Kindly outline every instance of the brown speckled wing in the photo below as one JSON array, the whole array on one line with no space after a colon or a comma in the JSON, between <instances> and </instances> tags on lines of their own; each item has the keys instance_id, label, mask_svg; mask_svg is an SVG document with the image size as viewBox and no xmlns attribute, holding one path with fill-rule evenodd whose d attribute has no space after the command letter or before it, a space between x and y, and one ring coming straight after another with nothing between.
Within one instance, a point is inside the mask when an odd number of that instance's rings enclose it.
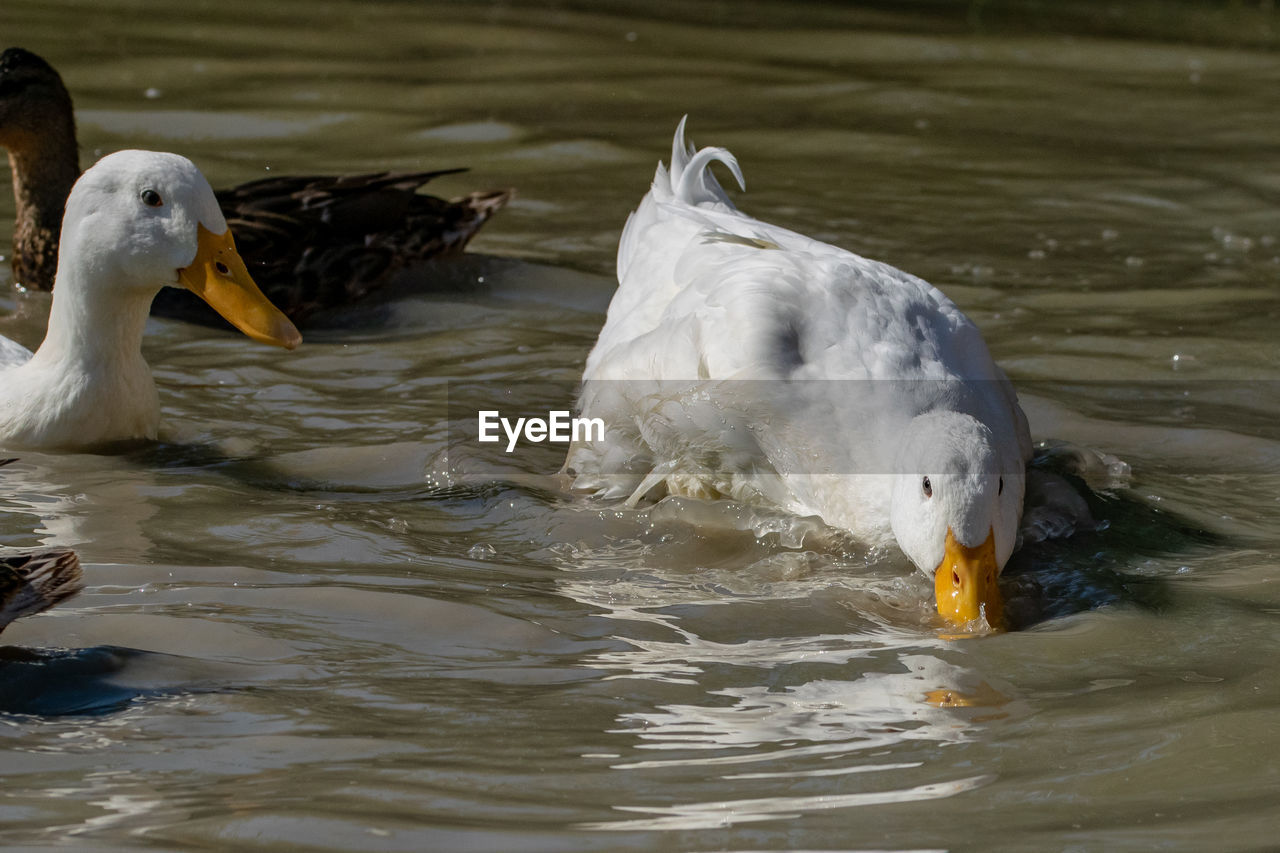
<instances>
[{"instance_id":1,"label":"brown speckled wing","mask_svg":"<svg viewBox=\"0 0 1280 853\"><path fill-rule=\"evenodd\" d=\"M461 251L487 219L507 203L513 194L508 190L479 192L450 201L416 191L433 178L466 170L452 169L413 173L387 172L332 177L292 176L266 178L216 193L249 271L268 298L299 326L317 311L352 304L388 282L399 271L417 262ZM212 325L224 322L190 293L170 288L158 295L152 313Z\"/></svg>"},{"instance_id":2,"label":"brown speckled wing","mask_svg":"<svg viewBox=\"0 0 1280 853\"><path fill-rule=\"evenodd\" d=\"M76 553L68 550L51 550L12 555L0 556L0 631L17 618L42 611L80 592L82 573Z\"/></svg>"}]
</instances>

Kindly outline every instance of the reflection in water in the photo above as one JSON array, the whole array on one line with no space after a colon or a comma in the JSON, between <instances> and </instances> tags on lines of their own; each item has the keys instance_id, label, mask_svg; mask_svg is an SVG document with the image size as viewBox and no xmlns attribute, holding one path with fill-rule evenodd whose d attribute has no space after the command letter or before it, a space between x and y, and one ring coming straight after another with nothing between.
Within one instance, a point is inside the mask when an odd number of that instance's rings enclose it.
<instances>
[{"instance_id":1,"label":"reflection in water","mask_svg":"<svg viewBox=\"0 0 1280 853\"><path fill-rule=\"evenodd\" d=\"M964 715L934 699L940 691L963 696L963 685L975 682L973 674L931 656L903 654L898 657L906 672L867 672L852 681L815 681L777 691L760 686L714 690L711 695L732 699L734 704L706 706L666 706L661 713L626 714L622 721L641 725L639 732L627 728L644 742L637 748L711 750L734 747L755 747L798 740L814 743L836 742L840 748L815 750L829 758L835 752L883 748L904 740L925 740L947 743L965 742L971 734ZM746 756L649 761L617 765L621 768L656 767L670 764L749 763L796 756L794 749ZM977 686L993 697L988 700L1001 705L1010 702L982 682Z\"/></svg>"},{"instance_id":2,"label":"reflection in water","mask_svg":"<svg viewBox=\"0 0 1280 853\"><path fill-rule=\"evenodd\" d=\"M974 790L992 781L994 777L981 775L896 790L846 794L825 794L791 797L770 797L755 799L719 801L668 807L643 807L617 806L620 811L648 813L660 815L654 818L583 824L582 828L623 831L710 829L738 824L790 818L809 812L864 806L935 800Z\"/></svg>"},{"instance_id":3,"label":"reflection in water","mask_svg":"<svg viewBox=\"0 0 1280 853\"><path fill-rule=\"evenodd\" d=\"M166 797L159 791L143 795L118 793L121 784L129 782L123 773L107 772L86 775L86 788L49 791L50 796L78 797L86 795L101 797L101 799L88 799L90 804L101 809L103 814L86 819L82 825L69 828L68 836L85 836L139 819L144 816L161 811L168 806Z\"/></svg>"},{"instance_id":4,"label":"reflection in water","mask_svg":"<svg viewBox=\"0 0 1280 853\"><path fill-rule=\"evenodd\" d=\"M839 741L849 750L884 747L902 740L926 740L948 743L962 742L970 736L964 715L934 699L939 692L965 695L963 685L975 683L974 674L929 655L900 654L898 660L906 672L867 672L852 681L815 681L777 691L761 686L715 690L711 695L733 699L732 705L696 706L668 706L660 713L638 713L624 716L623 720L644 727L637 734L644 749L712 749L782 743L796 739L815 743ZM988 694L987 701L1002 705L1010 702L981 681L977 686ZM728 758L733 763L770 760L777 755ZM618 767L659 766L652 762Z\"/></svg>"},{"instance_id":5,"label":"reflection in water","mask_svg":"<svg viewBox=\"0 0 1280 853\"><path fill-rule=\"evenodd\" d=\"M597 573L619 559L616 546L594 551L583 544L556 552L574 567L556 584L559 592L593 608L620 627L614 638L625 646L588 655L581 665L605 672L610 679L638 679L671 685L706 686L704 702L666 703L653 710L623 712L609 734L637 741L634 750L665 752L666 756L613 760L613 770L648 776L691 769L715 772L732 787L761 780L797 780L865 775L872 790L816 795L807 792L700 801L698 786L663 785L663 804L615 803L615 810L650 815L646 818L588 822L583 828L615 831L703 829L783 818L816 811L943 798L978 788L995 778L986 773L955 778L949 767L940 774L949 777L920 783L918 774L930 772L910 744L956 745L973 741L990 722L1022 712L1012 687L993 688L984 676L942 658L956 653L955 645L912 622L913 617L861 611L872 623L863 632L836 634L816 630L797 636L759 637L736 632L732 640L709 640L699 633L717 630L715 616L730 601L764 607L830 595L834 577L822 571L770 574L777 564L770 555L736 574L731 595L716 594L721 577L735 573L705 569L684 573L658 568L659 552L634 542L628 551L642 565L605 580ZM703 514L737 523L709 528L682 527L668 507L662 513L648 513L669 558L683 536L715 541L753 528L751 507L705 506ZM911 595L883 578L844 574L841 593L859 600ZM759 683L791 680L793 672L807 680L779 687ZM812 678L811 669L819 667L824 677ZM764 510L760 523L774 517ZM790 546L803 546L803 534Z\"/></svg>"},{"instance_id":6,"label":"reflection in water","mask_svg":"<svg viewBox=\"0 0 1280 853\"><path fill-rule=\"evenodd\" d=\"M50 716L103 714L119 710L139 698L218 689L241 673L237 667L128 648L101 646L91 648L41 650L6 646L0 648L0 713Z\"/></svg>"},{"instance_id":7,"label":"reflection in water","mask_svg":"<svg viewBox=\"0 0 1280 853\"><path fill-rule=\"evenodd\" d=\"M743 638L731 643L716 642L702 639L681 625L677 617L652 612L646 608L614 605L605 615L611 618L660 626L679 634L679 641L667 641L630 637L625 639L634 648L599 653L585 660L582 664L614 673L614 677L635 677L690 684L707 668L718 666L743 666L765 670L792 663L815 663L839 665L880 652L944 646L944 640L912 631L884 627L859 635L830 635L818 633L806 636L759 639ZM604 597L592 589L592 583L560 585L560 590L573 597L575 592L595 592L576 600L585 601Z\"/></svg>"},{"instance_id":8,"label":"reflection in water","mask_svg":"<svg viewBox=\"0 0 1280 853\"><path fill-rule=\"evenodd\" d=\"M725 780L797 779L891 772L921 768L922 761L883 761L895 747L908 741L926 741L942 745L966 742L976 736L981 721L936 701L937 694L962 695L962 686L975 683L974 674L932 656L903 653L897 659L906 672L867 672L851 681L818 680L776 691L759 685L711 690L714 705L665 705L660 711L626 714L619 720L628 726L613 732L638 737L638 749L679 751L680 757L631 761L611 765L618 770L641 772L677 767L729 768L780 765L787 769L738 770L720 775ZM772 819L809 811L940 798L968 791L990 782L995 777L980 775L902 787L824 796L798 795L659 806L617 805L617 810L658 815L652 819L597 823L594 828L619 830L650 829L695 829ZM985 702L1004 705L1011 701L980 681L975 689Z\"/></svg>"},{"instance_id":9,"label":"reflection in water","mask_svg":"<svg viewBox=\"0 0 1280 853\"><path fill-rule=\"evenodd\" d=\"M23 542L53 547L73 547L89 543L99 544L94 558L136 562L146 561L153 545L145 526L158 513L158 502L169 495L152 472L132 466L124 457L89 456L81 454L59 456L27 452L14 464L0 468L0 509L14 517L8 529L19 519L28 519L34 539ZM92 470L83 463L92 458Z\"/></svg>"}]
</instances>

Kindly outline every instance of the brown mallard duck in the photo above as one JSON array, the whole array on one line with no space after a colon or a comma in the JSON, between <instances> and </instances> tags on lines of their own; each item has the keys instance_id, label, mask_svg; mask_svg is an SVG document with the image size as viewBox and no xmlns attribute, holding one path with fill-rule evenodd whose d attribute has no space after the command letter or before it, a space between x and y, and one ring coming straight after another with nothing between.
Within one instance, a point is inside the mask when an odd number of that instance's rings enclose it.
<instances>
[{"instance_id":1,"label":"brown mallard duck","mask_svg":"<svg viewBox=\"0 0 1280 853\"><path fill-rule=\"evenodd\" d=\"M0 556L0 632L17 618L41 612L73 596L82 589L82 571L76 554L70 550L55 549Z\"/></svg>"},{"instance_id":2,"label":"brown mallard duck","mask_svg":"<svg viewBox=\"0 0 1280 853\"><path fill-rule=\"evenodd\" d=\"M417 172L386 172L340 176L269 177L215 193L250 272L268 298L300 326L319 310L349 305L390 281L397 272L429 258L460 252L488 219L514 195L510 189L477 192L451 201L416 192L433 178L466 170L462 168ZM38 55L14 46L0 54L0 143L9 153L17 207L12 260L15 279L24 288L49 290L53 287L63 207L72 185L80 174L72 101L57 71ZM214 325L223 323L212 310L189 294L173 291L154 301L154 313Z\"/></svg>"},{"instance_id":3,"label":"brown mallard duck","mask_svg":"<svg viewBox=\"0 0 1280 853\"><path fill-rule=\"evenodd\" d=\"M0 556L0 631L20 617L41 612L77 594L82 589L82 572L78 558L74 552L62 548ZM0 459L0 468L10 463L15 459Z\"/></svg>"}]
</instances>

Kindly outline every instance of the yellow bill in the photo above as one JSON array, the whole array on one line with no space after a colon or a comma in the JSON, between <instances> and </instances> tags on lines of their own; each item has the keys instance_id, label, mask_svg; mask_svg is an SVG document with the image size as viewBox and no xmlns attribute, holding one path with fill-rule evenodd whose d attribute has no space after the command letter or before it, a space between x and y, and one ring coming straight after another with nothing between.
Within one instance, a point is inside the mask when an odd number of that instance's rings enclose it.
<instances>
[{"instance_id":1,"label":"yellow bill","mask_svg":"<svg viewBox=\"0 0 1280 853\"><path fill-rule=\"evenodd\" d=\"M1003 628L1003 603L997 583L998 569L995 553L994 530L990 532L985 542L975 547L964 546L957 542L952 531L948 528L944 557L935 574L936 603L939 614L951 624L963 625L983 614L991 628Z\"/></svg>"},{"instance_id":2,"label":"yellow bill","mask_svg":"<svg viewBox=\"0 0 1280 853\"><path fill-rule=\"evenodd\" d=\"M291 321L267 299L253 280L236 248L230 229L217 236L198 223L196 256L190 265L178 271L180 284L195 293L235 327L256 341L292 349L302 342L301 335Z\"/></svg>"}]
</instances>

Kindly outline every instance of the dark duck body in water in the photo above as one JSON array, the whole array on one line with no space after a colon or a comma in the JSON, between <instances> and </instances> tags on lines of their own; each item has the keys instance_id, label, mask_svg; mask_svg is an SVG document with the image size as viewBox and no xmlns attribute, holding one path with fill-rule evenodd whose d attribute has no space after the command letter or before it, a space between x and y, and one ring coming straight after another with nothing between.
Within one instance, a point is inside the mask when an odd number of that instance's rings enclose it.
<instances>
[{"instance_id":1,"label":"dark duck body in water","mask_svg":"<svg viewBox=\"0 0 1280 853\"><path fill-rule=\"evenodd\" d=\"M399 272L429 259L461 252L483 224L513 197L510 189L479 191L451 201L417 192L434 177L465 171L463 168L415 172L386 172L338 176L269 177L215 193L248 269L269 300L300 326L320 311L350 305L393 280ZM63 209L68 193L80 174L72 100L56 70L40 57L19 47L0 53L0 143L9 153L16 204L16 219L12 255L15 281L27 289L50 290L53 286ZM192 295L170 289L154 302L153 313L210 325L224 324L214 312Z\"/></svg>"},{"instance_id":2,"label":"dark duck body in water","mask_svg":"<svg viewBox=\"0 0 1280 853\"><path fill-rule=\"evenodd\" d=\"M0 632L17 618L41 612L74 595L81 590L81 570L77 556L70 550L54 549L43 551L19 553L0 556Z\"/></svg>"}]
</instances>

